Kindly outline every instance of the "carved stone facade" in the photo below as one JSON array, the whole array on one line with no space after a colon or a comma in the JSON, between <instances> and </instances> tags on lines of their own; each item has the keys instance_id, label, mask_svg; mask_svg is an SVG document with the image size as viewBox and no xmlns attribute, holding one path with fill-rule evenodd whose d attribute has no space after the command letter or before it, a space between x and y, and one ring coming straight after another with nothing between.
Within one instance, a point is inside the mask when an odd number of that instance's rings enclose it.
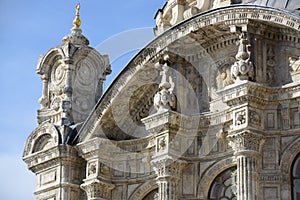
<instances>
[{"instance_id":1,"label":"carved stone facade","mask_svg":"<svg viewBox=\"0 0 300 200\"><path fill-rule=\"evenodd\" d=\"M102 95L102 85L106 75L110 74L109 56L101 55L88 45L88 41L81 33L78 5L72 32L63 39L63 44L52 49L40 59L37 70L41 77L43 84L42 96L40 100L41 107L38 112L38 126L30 135L26 143L23 158L29 169L37 175L37 188L35 193L37 200L79 199L96 200L111 200L122 199L126 200L213 199L266 200L284 199L289 200L300 198L300 133L300 72L300 22L299 3L295 0L286 1L272 0L268 1L226 0L205 1L201 0L168 0L163 8L158 11L155 18L157 24L155 31L157 37L147 46L127 65L108 90Z\"/></svg>"}]
</instances>

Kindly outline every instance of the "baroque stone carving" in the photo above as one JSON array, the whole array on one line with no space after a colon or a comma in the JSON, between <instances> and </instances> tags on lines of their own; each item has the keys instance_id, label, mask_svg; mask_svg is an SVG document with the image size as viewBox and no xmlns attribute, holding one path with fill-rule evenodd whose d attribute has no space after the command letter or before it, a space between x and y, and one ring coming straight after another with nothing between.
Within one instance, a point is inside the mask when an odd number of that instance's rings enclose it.
<instances>
[{"instance_id":1,"label":"baroque stone carving","mask_svg":"<svg viewBox=\"0 0 300 200\"><path fill-rule=\"evenodd\" d=\"M257 112L253 111L249 111L249 120L251 124L252 122L252 124L260 126L261 122L261 118L260 116Z\"/></svg>"},{"instance_id":2,"label":"baroque stone carving","mask_svg":"<svg viewBox=\"0 0 300 200\"><path fill-rule=\"evenodd\" d=\"M97 163L96 162L92 162L88 164L88 176L90 176L96 174L97 170Z\"/></svg>"},{"instance_id":3,"label":"baroque stone carving","mask_svg":"<svg viewBox=\"0 0 300 200\"><path fill-rule=\"evenodd\" d=\"M161 73L162 77L161 82L159 86L159 91L155 94L154 99L154 105L158 112L162 112L167 110L176 109L176 99L174 93L173 95L174 84L172 80L171 76L168 76L168 66L166 62L162 67L162 71Z\"/></svg>"},{"instance_id":4,"label":"baroque stone carving","mask_svg":"<svg viewBox=\"0 0 300 200\"><path fill-rule=\"evenodd\" d=\"M240 111L236 113L236 126L238 126L242 125L246 123L246 112L247 111L243 110L241 111Z\"/></svg>"},{"instance_id":5,"label":"baroque stone carving","mask_svg":"<svg viewBox=\"0 0 300 200\"><path fill-rule=\"evenodd\" d=\"M83 189L86 191L88 198L88 200L97 199L110 199L111 197L111 190L115 188L115 186L111 184L107 183L104 183L104 182L97 179L94 179L92 180L82 184L81 187Z\"/></svg>"},{"instance_id":6,"label":"baroque stone carving","mask_svg":"<svg viewBox=\"0 0 300 200\"><path fill-rule=\"evenodd\" d=\"M250 53L248 49L249 45L249 42L247 37L247 33L243 32L240 36L239 46L237 55L236 56L237 61L232 65L231 69L231 73L233 77L237 80L245 80L254 79L254 70L252 62L250 60Z\"/></svg>"},{"instance_id":7,"label":"baroque stone carving","mask_svg":"<svg viewBox=\"0 0 300 200\"><path fill-rule=\"evenodd\" d=\"M166 142L166 138L164 137L160 138L158 140L158 151L161 151L165 149L167 144Z\"/></svg>"},{"instance_id":8,"label":"baroque stone carving","mask_svg":"<svg viewBox=\"0 0 300 200\"><path fill-rule=\"evenodd\" d=\"M298 72L300 69L300 57L298 56L292 56L290 57L289 58L289 64L292 71L293 72Z\"/></svg>"},{"instance_id":9,"label":"baroque stone carving","mask_svg":"<svg viewBox=\"0 0 300 200\"><path fill-rule=\"evenodd\" d=\"M236 154L239 153L246 151L256 152L256 153L260 152L261 146L262 145L264 140L262 135L253 133L249 131L245 130L237 133L230 134L226 137L230 140L229 145L232 147Z\"/></svg>"},{"instance_id":10,"label":"baroque stone carving","mask_svg":"<svg viewBox=\"0 0 300 200\"><path fill-rule=\"evenodd\" d=\"M272 84L274 84L276 80L275 81L275 77L276 79L275 74L276 76L275 71L275 65L276 65L275 61L275 57L274 46L270 45L268 45L267 50L267 80L268 84L274 85Z\"/></svg>"}]
</instances>

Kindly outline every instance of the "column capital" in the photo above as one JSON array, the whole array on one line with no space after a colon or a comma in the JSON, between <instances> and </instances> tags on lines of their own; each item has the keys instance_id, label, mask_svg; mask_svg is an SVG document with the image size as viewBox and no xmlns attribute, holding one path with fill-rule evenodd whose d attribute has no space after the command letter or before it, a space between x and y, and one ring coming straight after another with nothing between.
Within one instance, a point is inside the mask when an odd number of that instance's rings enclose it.
<instances>
[{"instance_id":1,"label":"column capital","mask_svg":"<svg viewBox=\"0 0 300 200\"><path fill-rule=\"evenodd\" d=\"M242 131L230 133L227 137L228 141L229 139L229 144L233 149L235 153L236 156L244 154L257 154L259 153L264 142L264 137L262 134L258 133L248 130L242 130Z\"/></svg>"},{"instance_id":2,"label":"column capital","mask_svg":"<svg viewBox=\"0 0 300 200\"><path fill-rule=\"evenodd\" d=\"M81 185L81 188L86 192L88 199L89 200L107 200L111 199L111 190L112 190L116 187L112 184L108 183L106 183L98 179L95 179L87 181Z\"/></svg>"},{"instance_id":3,"label":"column capital","mask_svg":"<svg viewBox=\"0 0 300 200\"><path fill-rule=\"evenodd\" d=\"M181 160L177 160L173 158L170 156L166 156L162 158L156 158L151 161L152 164L157 175L157 179L159 180L168 179L179 180L180 178L181 172L184 167L186 164L186 162Z\"/></svg>"}]
</instances>

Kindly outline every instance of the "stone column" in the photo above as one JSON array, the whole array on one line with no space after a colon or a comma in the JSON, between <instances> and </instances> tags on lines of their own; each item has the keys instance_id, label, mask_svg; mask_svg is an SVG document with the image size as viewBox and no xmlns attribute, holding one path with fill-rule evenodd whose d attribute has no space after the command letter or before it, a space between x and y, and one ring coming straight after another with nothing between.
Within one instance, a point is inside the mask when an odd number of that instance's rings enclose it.
<instances>
[{"instance_id":1,"label":"stone column","mask_svg":"<svg viewBox=\"0 0 300 200\"><path fill-rule=\"evenodd\" d=\"M229 145L233 148L237 161L237 198L240 200L254 200L258 199L257 194L259 194L258 189L258 176L257 172L259 168L258 167L258 160L260 153L259 153L264 140L262 135L251 131L245 130L238 132L232 133L227 136L229 140Z\"/></svg>"},{"instance_id":2,"label":"stone column","mask_svg":"<svg viewBox=\"0 0 300 200\"><path fill-rule=\"evenodd\" d=\"M158 199L161 200L175 200L179 198L178 195L178 189L179 191L178 184L181 176L181 172L184 165L184 163L179 161L180 160L174 160L170 157L166 157L162 158L158 158L153 160L152 163L154 167L155 171L157 175L158 193Z\"/></svg>"},{"instance_id":3,"label":"stone column","mask_svg":"<svg viewBox=\"0 0 300 200\"><path fill-rule=\"evenodd\" d=\"M39 100L40 106L41 104L41 109L47 108L49 105L48 89L49 79L46 75L41 75L41 79L43 83L42 92L42 96Z\"/></svg>"},{"instance_id":4,"label":"stone column","mask_svg":"<svg viewBox=\"0 0 300 200\"><path fill-rule=\"evenodd\" d=\"M172 78L168 73L169 68L167 60L170 56L166 55L164 57L165 62L164 65L156 64L157 67L162 69L161 74L162 78L159 87L159 91L154 96L154 106L158 112L141 120L145 125L147 131L152 134L155 142L155 151L151 163L157 176L158 192L158 200L174 200L179 199L179 192L178 183L181 178L181 174L185 161L180 160L181 152L180 141L177 136L177 132L179 131L181 119L181 114L175 111L176 109L176 99L174 93L173 94L174 85Z\"/></svg>"}]
</instances>

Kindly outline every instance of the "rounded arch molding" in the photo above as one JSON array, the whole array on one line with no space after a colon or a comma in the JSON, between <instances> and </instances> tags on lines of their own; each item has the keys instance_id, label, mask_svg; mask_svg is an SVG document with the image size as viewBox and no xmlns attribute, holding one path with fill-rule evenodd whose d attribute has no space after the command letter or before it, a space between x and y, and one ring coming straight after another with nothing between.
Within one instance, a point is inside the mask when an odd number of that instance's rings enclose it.
<instances>
[{"instance_id":1,"label":"rounded arch molding","mask_svg":"<svg viewBox=\"0 0 300 200\"><path fill-rule=\"evenodd\" d=\"M291 143L285 150L282 156L280 164L281 170L283 172L289 174L291 170L292 164L297 155L300 153L299 142L300 144L300 137L299 137Z\"/></svg>"},{"instance_id":2,"label":"rounded arch molding","mask_svg":"<svg viewBox=\"0 0 300 200\"><path fill-rule=\"evenodd\" d=\"M197 198L202 199L208 199L209 193L210 188L213 182L218 175L224 171L232 167L236 166L236 162L235 162L233 157L231 157L215 163L203 174L202 178L198 181L197 188Z\"/></svg>"},{"instance_id":3,"label":"rounded arch molding","mask_svg":"<svg viewBox=\"0 0 300 200\"><path fill-rule=\"evenodd\" d=\"M58 146L61 140L60 135L58 131L54 125L47 122L47 123L42 124L38 127L32 132L27 140L23 154L23 157L29 156L34 153L35 153L36 150L42 150L36 145L39 145L43 143L42 139L43 140L47 140L51 141L51 145L54 146Z\"/></svg>"},{"instance_id":4,"label":"rounded arch molding","mask_svg":"<svg viewBox=\"0 0 300 200\"><path fill-rule=\"evenodd\" d=\"M151 180L144 183L134 190L133 192L128 199L129 200L143 199L147 194L154 190L158 188L158 186L155 179L153 180Z\"/></svg>"},{"instance_id":5,"label":"rounded arch molding","mask_svg":"<svg viewBox=\"0 0 300 200\"><path fill-rule=\"evenodd\" d=\"M224 8L221 12L217 9L198 14L191 18L180 23L158 36L138 53L121 72L102 97L101 101L97 106L95 113L103 113L111 104L111 99L114 99L119 93L121 88L129 82L136 73L149 63L156 62L160 59L169 45L193 32L203 28L220 24L235 24L239 25L244 24L248 24L250 20L262 22L268 22L292 29L296 31L300 31L300 18L287 12L284 10L259 6L245 5L237 5ZM93 129L92 124L96 124L101 121L101 117L94 115L92 119L81 129L82 131L79 135L79 143L89 138Z\"/></svg>"}]
</instances>

